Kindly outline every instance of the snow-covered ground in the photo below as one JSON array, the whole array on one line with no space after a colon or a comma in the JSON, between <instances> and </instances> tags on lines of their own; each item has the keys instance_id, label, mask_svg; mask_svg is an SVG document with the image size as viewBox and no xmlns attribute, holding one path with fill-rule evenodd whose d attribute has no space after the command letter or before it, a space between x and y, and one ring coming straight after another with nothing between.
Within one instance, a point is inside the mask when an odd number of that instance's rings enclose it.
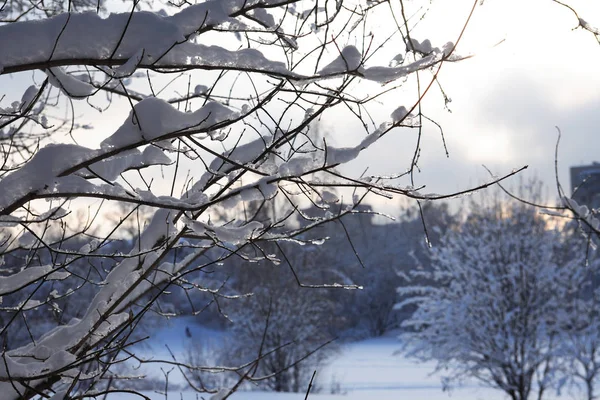
<instances>
[{"instance_id":1,"label":"snow-covered ground","mask_svg":"<svg viewBox=\"0 0 600 400\"><path fill-rule=\"evenodd\" d=\"M448 392L443 391L439 375L431 375L433 364L419 364L395 354L399 347L399 343L394 334L383 337L369 339L343 345L339 355L327 366L317 373L317 379L322 391L309 395L312 400L363 400L367 399L388 400L408 399L413 400L445 400L449 399L472 400L496 400L507 399L500 391L482 387L473 384L455 388ZM141 355L159 358L170 358L165 343L182 360L186 347L186 343L196 338L210 336L217 340L220 333L199 327L189 320L180 319L166 322L164 326L156 331L145 347L139 351ZM231 396L231 400L273 400L277 399L288 400L296 399L304 400L304 393L271 393L254 391L250 392L240 391ZM180 400L201 399L200 395L192 391L177 391L169 392L167 399ZM154 365L155 371L146 366L144 372L161 377L160 366ZM165 399L164 393L143 392L153 400ZM112 395L109 400L139 399L139 397L124 395ZM169 376L170 382L180 383L182 378L175 376L175 371ZM563 399L572 399L574 395L564 395ZM332 386L336 386L335 394L330 394ZM191 338L185 334L188 327ZM545 399L551 399L555 396L546 396ZM205 395L205 399L211 398Z\"/></svg>"}]
</instances>

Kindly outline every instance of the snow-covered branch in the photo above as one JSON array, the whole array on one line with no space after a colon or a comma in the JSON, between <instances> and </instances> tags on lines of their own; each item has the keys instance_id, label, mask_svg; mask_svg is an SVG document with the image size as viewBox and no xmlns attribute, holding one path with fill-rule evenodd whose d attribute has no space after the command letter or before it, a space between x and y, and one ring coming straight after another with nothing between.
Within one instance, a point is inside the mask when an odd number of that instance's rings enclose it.
<instances>
[{"instance_id":1,"label":"snow-covered branch","mask_svg":"<svg viewBox=\"0 0 600 400\"><path fill-rule=\"evenodd\" d=\"M359 287L337 273L333 281L304 284L280 244L320 244L309 236L311 231L333 221L355 215L370 195L430 200L459 194L432 195L396 181L418 169L418 163L410 158L397 170L382 176L355 175L350 167L387 135L422 131L419 102L435 83L442 64L460 60L453 52L460 36L443 46L433 46L427 39L406 41L412 27L399 21L371 1L339 1L318 5L294 0L205 0L194 5L165 3L163 11L139 1L131 11L109 14L101 2L55 0L30 11L21 0L10 0L0 14L0 78L34 79L23 93L7 93L0 109L0 282L2 337L21 337L4 345L0 367L0 391L8 400L74 392L85 396L112 390L102 386L118 356L133 340L136 328L147 312L162 313L158 301L172 288L210 292L214 299L240 297L212 288L206 273L229 259L288 264L299 286L352 289ZM431 71L427 90L407 97L403 87L419 71ZM321 344L311 343L311 347L259 378L269 380L309 355ZM371 14L387 18L392 33L378 37L370 25ZM378 56L388 48L407 50L390 64ZM325 122L341 120L355 126L359 136L344 133L345 129ZM395 101L383 115L376 112L387 98ZM251 374L241 376L234 389L244 380L260 379ZM28 324L29 316L45 323Z\"/></svg>"}]
</instances>

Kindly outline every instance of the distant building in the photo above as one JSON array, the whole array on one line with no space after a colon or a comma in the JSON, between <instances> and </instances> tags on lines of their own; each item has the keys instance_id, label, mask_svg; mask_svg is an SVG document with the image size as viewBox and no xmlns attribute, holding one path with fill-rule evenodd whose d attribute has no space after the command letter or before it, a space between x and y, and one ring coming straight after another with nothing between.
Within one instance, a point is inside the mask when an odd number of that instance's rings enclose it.
<instances>
[{"instance_id":1,"label":"distant building","mask_svg":"<svg viewBox=\"0 0 600 400\"><path fill-rule=\"evenodd\" d=\"M595 162L590 165L571 167L570 169L571 187L572 198L580 204L584 204L592 208L600 208L600 163Z\"/></svg>"}]
</instances>

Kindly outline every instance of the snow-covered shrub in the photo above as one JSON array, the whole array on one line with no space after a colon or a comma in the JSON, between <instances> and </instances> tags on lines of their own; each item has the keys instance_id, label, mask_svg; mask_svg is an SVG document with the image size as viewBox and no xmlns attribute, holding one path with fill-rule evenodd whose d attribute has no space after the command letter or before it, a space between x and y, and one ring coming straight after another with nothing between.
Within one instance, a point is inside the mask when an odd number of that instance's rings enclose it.
<instances>
[{"instance_id":1,"label":"snow-covered shrub","mask_svg":"<svg viewBox=\"0 0 600 400\"><path fill-rule=\"evenodd\" d=\"M304 392L311 375L315 369L319 369L336 351L335 337L328 332L335 323L334 305L327 297L323 290L311 290L295 287L289 289L272 287L260 289L250 298L245 300L245 307L238 307L236 311L231 313L232 322L232 340L228 351L230 360L238 364L258 361L248 367L257 369L253 379L259 387L278 392Z\"/></svg>"},{"instance_id":2,"label":"snow-covered shrub","mask_svg":"<svg viewBox=\"0 0 600 400\"><path fill-rule=\"evenodd\" d=\"M212 391L220 388L232 386L239 376L233 371L226 370L227 365L233 366L238 364L234 364L229 350L227 338L196 337L190 336L190 340L186 346L186 356L185 363L196 368L189 371L188 378L193 386L199 391Z\"/></svg>"},{"instance_id":3,"label":"snow-covered shrub","mask_svg":"<svg viewBox=\"0 0 600 400\"><path fill-rule=\"evenodd\" d=\"M585 246L559 229L549 227L545 218L534 208L514 201L506 205L497 200L489 207L473 204L467 219L457 230L449 231L442 239L441 246L432 248L432 271L414 270L408 276L429 283L400 287L398 291L406 297L399 307L415 303L419 308L403 325L408 331L402 337L405 353L420 360L433 360L437 362L437 369L448 374L448 381L473 378L503 391L513 400L525 400L536 390L539 398L552 387L559 383L567 357L564 352L563 341L572 328L567 321L588 282L589 270L585 262Z\"/></svg>"}]
</instances>

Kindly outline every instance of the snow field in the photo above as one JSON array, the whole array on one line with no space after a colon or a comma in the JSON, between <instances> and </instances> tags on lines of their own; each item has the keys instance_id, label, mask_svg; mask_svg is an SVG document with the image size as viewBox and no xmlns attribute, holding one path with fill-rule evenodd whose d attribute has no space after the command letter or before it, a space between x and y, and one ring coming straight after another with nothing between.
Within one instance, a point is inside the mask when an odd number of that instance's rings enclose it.
<instances>
[{"instance_id":1,"label":"snow field","mask_svg":"<svg viewBox=\"0 0 600 400\"><path fill-rule=\"evenodd\" d=\"M321 390L310 394L309 399L320 400L397 400L401 399L416 400L445 400L449 399L472 400L501 400L506 398L502 392L472 383L443 392L439 373L432 375L434 363L416 363L395 353L401 346L395 334L391 333L383 337L368 339L342 345L339 355L317 373L316 384ZM165 321L165 325L156 331L137 354L145 357L152 356L156 358L171 358L165 345L179 358L184 360L187 343L195 338L208 336L217 342L224 332L212 330L195 325L192 319L186 317ZM239 391L229 398L239 400L304 399L305 393L279 393L259 391ZM190 400L202 399L201 395L191 390L174 390L167 393L167 399ZM159 379L163 376L159 364L150 364L142 367L144 372ZM175 369L169 376L169 381L174 384L184 383L182 378ZM165 400L165 393L142 392L152 400ZM140 398L132 395L119 394L110 396L109 400L126 400ZM561 398L577 398L568 394ZM550 395L545 398L550 400L557 397ZM188 327L191 339L185 334ZM202 395L208 400L210 396Z\"/></svg>"}]
</instances>

